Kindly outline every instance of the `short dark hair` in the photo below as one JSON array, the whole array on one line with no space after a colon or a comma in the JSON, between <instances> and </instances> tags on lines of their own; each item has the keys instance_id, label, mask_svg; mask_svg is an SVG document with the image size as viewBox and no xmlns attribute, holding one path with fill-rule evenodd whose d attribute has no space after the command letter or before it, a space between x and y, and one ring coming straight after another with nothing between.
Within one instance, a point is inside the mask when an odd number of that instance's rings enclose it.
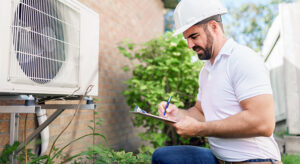
<instances>
[{"instance_id":1,"label":"short dark hair","mask_svg":"<svg viewBox=\"0 0 300 164\"><path fill-rule=\"evenodd\" d=\"M212 20L216 21L220 26L223 32L224 32L223 28L222 19L221 15L216 15L209 17L195 24L196 25L203 25L207 23Z\"/></svg>"}]
</instances>

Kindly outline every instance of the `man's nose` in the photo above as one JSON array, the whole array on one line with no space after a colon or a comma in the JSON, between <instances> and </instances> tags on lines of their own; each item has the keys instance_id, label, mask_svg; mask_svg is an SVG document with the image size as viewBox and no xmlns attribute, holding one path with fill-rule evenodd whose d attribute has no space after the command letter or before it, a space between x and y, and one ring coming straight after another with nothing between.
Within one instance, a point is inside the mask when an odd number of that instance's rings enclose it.
<instances>
[{"instance_id":1,"label":"man's nose","mask_svg":"<svg viewBox=\"0 0 300 164\"><path fill-rule=\"evenodd\" d=\"M190 48L190 49L194 47L195 44L194 43L191 39L187 39L188 48Z\"/></svg>"}]
</instances>

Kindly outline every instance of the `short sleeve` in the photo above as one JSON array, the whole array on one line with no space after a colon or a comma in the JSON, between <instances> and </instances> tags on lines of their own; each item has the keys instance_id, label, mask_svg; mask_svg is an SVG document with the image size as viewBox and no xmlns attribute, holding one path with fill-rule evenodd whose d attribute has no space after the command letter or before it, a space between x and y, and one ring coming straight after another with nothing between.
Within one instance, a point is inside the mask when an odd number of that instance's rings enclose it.
<instances>
[{"instance_id":1,"label":"short sleeve","mask_svg":"<svg viewBox=\"0 0 300 164\"><path fill-rule=\"evenodd\" d=\"M198 87L197 101L201 102L201 94L202 96L201 88L202 84L201 86L201 76L203 69L204 68L202 68L199 74L198 81L199 89Z\"/></svg>"},{"instance_id":2,"label":"short sleeve","mask_svg":"<svg viewBox=\"0 0 300 164\"><path fill-rule=\"evenodd\" d=\"M268 70L265 65L262 58L257 54L252 51L252 50L244 48L242 52L243 54L240 53L233 56L229 63L228 70L230 75L234 91L237 98L239 102L246 99L259 95L264 94L272 94L272 90L269 78L269 74Z\"/></svg>"},{"instance_id":3,"label":"short sleeve","mask_svg":"<svg viewBox=\"0 0 300 164\"><path fill-rule=\"evenodd\" d=\"M200 101L201 103L201 90L199 86L197 97L197 101Z\"/></svg>"}]
</instances>

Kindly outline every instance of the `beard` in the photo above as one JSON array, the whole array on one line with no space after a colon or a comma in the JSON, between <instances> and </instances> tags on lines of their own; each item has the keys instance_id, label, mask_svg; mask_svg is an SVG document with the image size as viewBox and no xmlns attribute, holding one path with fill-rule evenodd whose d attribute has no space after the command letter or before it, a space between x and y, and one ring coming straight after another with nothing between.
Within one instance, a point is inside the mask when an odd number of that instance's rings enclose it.
<instances>
[{"instance_id":1,"label":"beard","mask_svg":"<svg viewBox=\"0 0 300 164\"><path fill-rule=\"evenodd\" d=\"M195 52L202 50L204 52L197 53L199 59L202 60L207 60L211 59L212 55L211 56L211 51L208 51L210 50L206 47L207 48L203 48L199 46L194 46L193 49Z\"/></svg>"},{"instance_id":2,"label":"beard","mask_svg":"<svg viewBox=\"0 0 300 164\"><path fill-rule=\"evenodd\" d=\"M196 45L193 47L191 48L196 52L197 52L201 50L204 52L197 53L199 59L202 60L207 60L211 59L212 55L212 48L213 42L213 38L211 34L208 30L205 30L205 31L207 38L207 42L206 42L207 44L205 48L204 48L200 46Z\"/></svg>"}]
</instances>

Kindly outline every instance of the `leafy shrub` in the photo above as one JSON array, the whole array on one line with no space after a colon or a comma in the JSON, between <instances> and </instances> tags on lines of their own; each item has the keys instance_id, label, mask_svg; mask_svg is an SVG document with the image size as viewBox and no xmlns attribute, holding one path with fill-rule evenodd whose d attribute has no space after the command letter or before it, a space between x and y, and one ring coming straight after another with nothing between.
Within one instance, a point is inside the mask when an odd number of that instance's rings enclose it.
<instances>
[{"instance_id":1,"label":"leafy shrub","mask_svg":"<svg viewBox=\"0 0 300 164\"><path fill-rule=\"evenodd\" d=\"M61 148L54 147L53 155L49 156L49 154L41 156L40 157L33 153L33 149L27 149L27 158L29 164L38 164L43 163L47 164L58 163L90 163L86 161L89 160L94 162L92 163L99 163L103 164L110 163L117 163L121 164L126 163L151 163L152 153L154 152L154 148L142 146L139 150L139 154L134 154L131 152L120 151L116 151L107 147L103 146L102 144L90 146L87 151L84 151L74 155L70 156L63 152L65 148L79 140L88 136L101 136L106 142L106 137L99 133L89 133L71 141ZM9 157L13 155L13 152L17 150L17 149L21 142L15 142L12 146L7 144L5 148L2 152L0 156L0 163L3 164L10 163L10 159ZM15 158L20 163L24 163L25 159L25 154L23 150L20 154L14 156L14 160ZM101 118L96 123L97 125L101 125ZM88 127L94 132L94 127Z\"/></svg>"},{"instance_id":2,"label":"leafy shrub","mask_svg":"<svg viewBox=\"0 0 300 164\"><path fill-rule=\"evenodd\" d=\"M300 164L300 154L296 155L288 155L286 154L282 156L282 162L285 164Z\"/></svg>"},{"instance_id":3,"label":"leafy shrub","mask_svg":"<svg viewBox=\"0 0 300 164\"><path fill-rule=\"evenodd\" d=\"M93 163L102 163L100 164L113 163L123 164L134 163L151 163L152 155L154 151L154 149L150 147L146 147L144 146L139 149L139 153L138 154L134 154L131 152L125 152L124 150L118 151L114 151L114 150L107 147L105 147L101 144L88 148L90 150L80 153L81 156L86 154L87 159L92 160L93 160ZM82 161L77 161L78 163L82 163Z\"/></svg>"},{"instance_id":4,"label":"leafy shrub","mask_svg":"<svg viewBox=\"0 0 300 164\"><path fill-rule=\"evenodd\" d=\"M9 158L17 148L20 144L20 142L16 141L18 142L16 142L12 145L6 144L6 145L1 154L0 159L0 163L7 163L11 160Z\"/></svg>"},{"instance_id":5,"label":"leafy shrub","mask_svg":"<svg viewBox=\"0 0 300 164\"><path fill-rule=\"evenodd\" d=\"M166 34L150 41L144 44L142 47L138 48L133 43L123 43L119 48L120 52L134 63L139 63L134 66L133 75L126 83L128 87L124 92L128 105L134 108L136 104L147 112L158 115L157 106L161 101L166 101L170 95L172 98L171 103L176 105L177 107L187 109L193 106L195 103L198 90L198 75L203 63L199 61L195 53L191 50L187 48L187 44L182 35L172 37L172 33L166 33ZM181 138L177 135L174 129L157 120L140 116L136 116L134 124L139 127L145 127L148 131L140 134L142 139L149 141L156 147L165 145L184 144L188 144L189 140ZM125 66L124 69L126 71L130 70L130 66Z\"/></svg>"}]
</instances>

